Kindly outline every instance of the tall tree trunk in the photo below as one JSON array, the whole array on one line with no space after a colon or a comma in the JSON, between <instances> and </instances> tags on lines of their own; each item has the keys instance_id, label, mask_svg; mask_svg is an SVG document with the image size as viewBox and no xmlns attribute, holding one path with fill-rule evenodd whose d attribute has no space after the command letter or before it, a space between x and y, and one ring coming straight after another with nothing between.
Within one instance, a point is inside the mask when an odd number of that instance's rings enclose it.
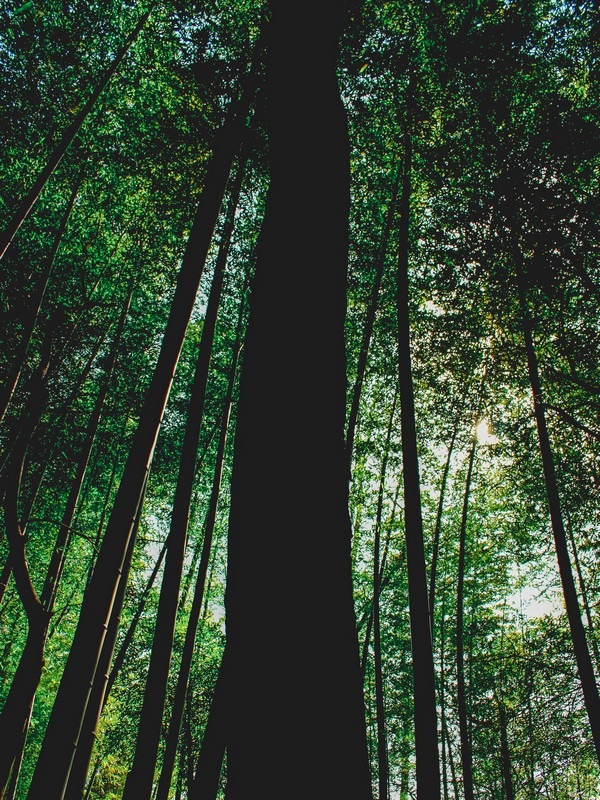
<instances>
[{"instance_id":1,"label":"tall tree trunk","mask_svg":"<svg viewBox=\"0 0 600 800\"><path fill-rule=\"evenodd\" d=\"M64 794L102 647L131 534L137 506L149 468L164 411L214 229L232 162L240 143L253 92L251 86L247 86L239 102L233 102L221 132L217 136L214 154L206 176L204 189L183 260L157 364L153 375L91 580L83 601L79 621L52 712L29 792L28 800L61 800Z\"/></svg>"},{"instance_id":2,"label":"tall tree trunk","mask_svg":"<svg viewBox=\"0 0 600 800\"><path fill-rule=\"evenodd\" d=\"M450 465L459 425L458 417L454 425L450 442L447 453L446 459L442 473L435 525L434 529L428 600L431 622L432 644L434 640L435 624L435 601L437 570L442 522L445 494Z\"/></svg>"},{"instance_id":3,"label":"tall tree trunk","mask_svg":"<svg viewBox=\"0 0 600 800\"><path fill-rule=\"evenodd\" d=\"M188 800L215 800L217 796L220 778L226 747L225 705L227 688L226 683L226 668L227 652L225 649L220 667L218 676L213 695L195 772L194 780L188 795Z\"/></svg>"},{"instance_id":4,"label":"tall tree trunk","mask_svg":"<svg viewBox=\"0 0 600 800\"><path fill-rule=\"evenodd\" d=\"M150 797L158 752L181 582L187 539L188 526L203 415L212 349L228 254L244 172L244 161L241 156L229 201L229 205L224 225L199 347L195 374L191 392L167 547L167 551L149 667L146 682L132 767L127 777L123 796L124 800L142 800Z\"/></svg>"},{"instance_id":5,"label":"tall tree trunk","mask_svg":"<svg viewBox=\"0 0 600 800\"><path fill-rule=\"evenodd\" d=\"M77 196L81 185L81 178L77 179L73 188L65 209L50 252L47 258L29 307L24 312L24 325L15 357L8 376L4 382L0 391L0 422L2 421L13 395L21 374L26 358L30 343L50 279L55 260Z\"/></svg>"},{"instance_id":6,"label":"tall tree trunk","mask_svg":"<svg viewBox=\"0 0 600 800\"><path fill-rule=\"evenodd\" d=\"M499 699L498 704L500 728L501 748L502 774L502 781L506 800L515 800L515 796L512 778L512 770L507 728L506 713L505 707L502 699Z\"/></svg>"},{"instance_id":7,"label":"tall tree trunk","mask_svg":"<svg viewBox=\"0 0 600 800\"><path fill-rule=\"evenodd\" d=\"M367 308L357 366L356 374L346 432L346 449L350 468L351 464L355 433L358 417L362 387L365 375L368 355L379 298L390 234L394 218L398 193L402 175L401 169L399 169L393 185L392 193L387 210L380 247L375 264L375 276Z\"/></svg>"},{"instance_id":8,"label":"tall tree trunk","mask_svg":"<svg viewBox=\"0 0 600 800\"><path fill-rule=\"evenodd\" d=\"M346 390L344 332L349 200L349 159L347 125L336 80L337 42L343 19L343 0L287 4L273 0L265 105L269 139L270 183L258 252L238 404L229 525L226 609L230 685L227 708L228 798L280 798L282 791L290 798L365 800L371 796L351 574L351 530L348 509L348 465L344 438Z\"/></svg>"},{"instance_id":9,"label":"tall tree trunk","mask_svg":"<svg viewBox=\"0 0 600 800\"><path fill-rule=\"evenodd\" d=\"M586 585L577 546L570 522L568 512L566 514L566 528L568 535L577 575L581 599L585 613L587 624L589 640L593 651L596 670L600 670L600 654L598 650L598 644Z\"/></svg>"},{"instance_id":10,"label":"tall tree trunk","mask_svg":"<svg viewBox=\"0 0 600 800\"><path fill-rule=\"evenodd\" d=\"M409 307L409 280L408 276L412 142L408 121L405 140L404 172L402 189L397 284L399 381L401 405L402 454L404 481L405 526L412 654L413 659L415 738L417 794L418 800L440 800L440 778L436 712L435 679L422 520L419 470L411 363Z\"/></svg>"},{"instance_id":11,"label":"tall tree trunk","mask_svg":"<svg viewBox=\"0 0 600 800\"><path fill-rule=\"evenodd\" d=\"M569 626L586 708L597 757L600 764L600 698L583 624L569 555L567 537L563 520L559 493L546 418L538 366L533 337L533 328L527 300L526 285L526 277L524 273L521 253L515 248L515 260L517 283L529 377L533 398L533 402L550 516L556 554Z\"/></svg>"},{"instance_id":12,"label":"tall tree trunk","mask_svg":"<svg viewBox=\"0 0 600 800\"><path fill-rule=\"evenodd\" d=\"M388 800L389 792L389 770L387 744L383 669L381 643L380 604L380 577L381 573L380 556L381 529L386 476L398 394L396 389L392 406L387 432L381 469L376 512L374 539L373 578L373 630L375 695L377 718L377 751L379 800Z\"/></svg>"},{"instance_id":13,"label":"tall tree trunk","mask_svg":"<svg viewBox=\"0 0 600 800\"><path fill-rule=\"evenodd\" d=\"M144 13L110 64L104 72L98 84L71 124L63 133L57 145L49 157L47 162L6 229L0 237L0 259L4 256L19 228L30 212L40 195L49 179L64 156L73 140L79 132L96 102L119 67L123 59L145 25L155 3L153 3L148 11Z\"/></svg>"},{"instance_id":14,"label":"tall tree trunk","mask_svg":"<svg viewBox=\"0 0 600 800\"><path fill-rule=\"evenodd\" d=\"M457 706L458 711L464 796L465 800L474 800L473 778L472 771L472 755L469 731L466 697L465 665L464 660L464 590L466 541L469 500L477 442L477 434L473 438L468 464L463 502L459 540L459 551L457 589L456 633Z\"/></svg>"},{"instance_id":15,"label":"tall tree trunk","mask_svg":"<svg viewBox=\"0 0 600 800\"><path fill-rule=\"evenodd\" d=\"M141 519L147 483L147 478L139 496L133 523L133 535L130 537L122 568L122 574L116 589L115 598L94 677L94 681L90 689L90 697L82 723L74 756L64 794L66 800L81 800L85 791L87 775L97 732L98 722L108 696L107 689L111 673L111 666L125 595L128 577L135 545L135 540Z\"/></svg>"},{"instance_id":16,"label":"tall tree trunk","mask_svg":"<svg viewBox=\"0 0 600 800\"><path fill-rule=\"evenodd\" d=\"M198 571L179 670L166 741L162 767L157 789L156 800L166 800L172 776L185 705L185 701L198 627L205 591L206 579L210 558L223 471L228 429L238 364L241 349L244 311L244 297L242 296L239 313L227 395L225 403L209 505L204 526L204 535Z\"/></svg>"}]
</instances>

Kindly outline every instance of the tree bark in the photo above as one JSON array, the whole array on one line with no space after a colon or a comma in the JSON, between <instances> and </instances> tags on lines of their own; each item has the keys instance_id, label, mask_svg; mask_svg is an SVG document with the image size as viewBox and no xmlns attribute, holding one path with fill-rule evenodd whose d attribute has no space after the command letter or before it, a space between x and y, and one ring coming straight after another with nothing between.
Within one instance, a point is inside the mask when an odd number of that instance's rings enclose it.
<instances>
[{"instance_id":1,"label":"tree bark","mask_svg":"<svg viewBox=\"0 0 600 800\"><path fill-rule=\"evenodd\" d=\"M405 143L404 170L401 203L401 219L397 281L399 379L401 407L402 456L404 480L405 526L412 654L413 660L417 800L440 800L440 780L433 653L420 495L420 485L410 347L409 286L408 272L412 142L408 122Z\"/></svg>"},{"instance_id":2,"label":"tree bark","mask_svg":"<svg viewBox=\"0 0 600 800\"><path fill-rule=\"evenodd\" d=\"M204 189L183 260L158 360L146 398L89 587L84 597L79 621L52 712L29 792L28 800L61 800L64 794L102 647L131 535L137 505L149 468L164 411L214 229L233 158L239 147L247 113L253 94L250 86L245 88L240 101L232 104L223 128L217 135L214 153L205 180Z\"/></svg>"},{"instance_id":3,"label":"tree bark","mask_svg":"<svg viewBox=\"0 0 600 800\"><path fill-rule=\"evenodd\" d=\"M337 43L343 21L343 2L290 4L272 0L265 113L269 137L270 185L259 242L238 408L229 525L226 613L230 684L227 707L228 798L291 798L365 800L371 796L351 575L351 531L348 510L348 465L344 439L346 393L344 331L349 199L349 158L346 121L336 79Z\"/></svg>"}]
</instances>

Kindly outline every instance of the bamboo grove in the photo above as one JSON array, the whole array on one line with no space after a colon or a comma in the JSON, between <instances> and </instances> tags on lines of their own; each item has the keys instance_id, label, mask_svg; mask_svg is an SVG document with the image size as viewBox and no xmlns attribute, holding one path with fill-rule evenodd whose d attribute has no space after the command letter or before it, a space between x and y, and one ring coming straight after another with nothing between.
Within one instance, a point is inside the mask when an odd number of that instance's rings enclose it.
<instances>
[{"instance_id":1,"label":"bamboo grove","mask_svg":"<svg viewBox=\"0 0 600 800\"><path fill-rule=\"evenodd\" d=\"M600 561L600 263L600 17L596 3L550 0L229 2L29 0L0 8L3 159L0 174L2 332L0 402L0 796L6 800L345 798L349 800L596 800L600 791Z\"/></svg>"}]
</instances>

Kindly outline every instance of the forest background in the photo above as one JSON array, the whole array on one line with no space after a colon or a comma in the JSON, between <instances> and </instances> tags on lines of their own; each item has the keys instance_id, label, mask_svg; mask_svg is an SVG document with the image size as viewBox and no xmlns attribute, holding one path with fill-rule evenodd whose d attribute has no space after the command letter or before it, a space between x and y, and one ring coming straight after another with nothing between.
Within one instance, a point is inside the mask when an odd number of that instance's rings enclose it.
<instances>
[{"instance_id":1,"label":"forest background","mask_svg":"<svg viewBox=\"0 0 600 800\"><path fill-rule=\"evenodd\" d=\"M353 698L361 681L365 715L349 722L369 769L374 797L596 800L600 791L599 611L598 536L600 507L598 185L600 163L599 18L595 2L476 0L469 2L375 2L323 11L313 0L297 11L298 39L282 54L285 29L260 2L28 2L0 8L3 161L0 173L2 336L0 403L0 472L5 534L0 542L0 789L2 798L211 798L235 795L236 747L266 750L257 779L279 796L286 774L280 737L296 743L298 764L308 758L307 725L284 717L277 734L268 728L276 704L293 705L294 687L265 680L288 611L312 652L292 673L316 709L324 705L331 679L319 658L339 618L319 592L344 584L330 570L328 547L307 532L319 516L321 410L340 387L319 360L330 309L316 301L330 291L320 269L328 260L325 230L339 232L319 176L347 154L325 131L341 123L330 95L326 33L342 29L334 63L349 132L350 199L345 322L346 377L345 454L330 482L349 482L348 560L352 569L355 665L337 676ZM260 288L253 275L269 186L274 158L300 163L286 199L295 234L285 281L268 289L289 324L290 357L260 372L271 392L265 419L276 419L281 460L260 455L263 508L277 518L283 544L252 527L244 550L230 540L230 489L247 328ZM221 667L226 638L225 591L232 566L248 607L241 639L262 656L243 679L230 646L231 676ZM233 736L223 704L232 686L257 686L252 725ZM311 368L320 376L316 403L303 413ZM272 72L279 63L287 100L278 113ZM286 154L275 150L286 134L285 113L301 133L290 133ZM320 758L334 757L315 732ZM307 185L321 214L306 209ZM344 784L337 768L324 784Z\"/></svg>"}]
</instances>

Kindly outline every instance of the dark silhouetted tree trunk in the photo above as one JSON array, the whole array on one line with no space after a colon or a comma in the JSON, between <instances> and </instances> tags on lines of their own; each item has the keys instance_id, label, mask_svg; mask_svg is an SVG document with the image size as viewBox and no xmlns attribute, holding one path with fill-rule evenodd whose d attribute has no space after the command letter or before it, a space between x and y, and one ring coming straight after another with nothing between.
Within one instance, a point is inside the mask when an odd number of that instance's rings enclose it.
<instances>
[{"instance_id":1,"label":"dark silhouetted tree trunk","mask_svg":"<svg viewBox=\"0 0 600 800\"><path fill-rule=\"evenodd\" d=\"M143 485L138 501L133 524L133 533L129 541L122 568L122 574L115 592L115 598L111 614L90 693L90 697L82 723L78 741L64 795L67 800L81 800L85 791L86 781L101 712L108 697L107 689L111 673L111 666L125 595L127 582L135 545L135 539L141 519L147 483L147 478Z\"/></svg>"},{"instance_id":2,"label":"dark silhouetted tree trunk","mask_svg":"<svg viewBox=\"0 0 600 800\"><path fill-rule=\"evenodd\" d=\"M405 142L404 170L400 214L400 234L397 279L399 377L401 408L402 453L404 479L405 525L412 655L413 659L415 736L417 795L418 800L440 800L440 780L433 653L420 495L420 484L411 363L410 340L408 261L409 245L412 146L410 131L406 131Z\"/></svg>"},{"instance_id":3,"label":"dark silhouetted tree trunk","mask_svg":"<svg viewBox=\"0 0 600 800\"><path fill-rule=\"evenodd\" d=\"M441 532L445 493L452 455L458 430L459 423L457 419L454 425L450 442L447 453L446 459L442 473L433 539L432 557L431 566L429 588L429 606L431 621L432 643L434 639L435 623L435 600L437 569L439 554L440 536Z\"/></svg>"},{"instance_id":4,"label":"dark silhouetted tree trunk","mask_svg":"<svg viewBox=\"0 0 600 800\"><path fill-rule=\"evenodd\" d=\"M225 707L226 699L226 667L227 653L225 649L211 703L209 714L203 736L195 772L194 780L188 794L188 800L216 800L226 747Z\"/></svg>"},{"instance_id":5,"label":"dark silhouetted tree trunk","mask_svg":"<svg viewBox=\"0 0 600 800\"><path fill-rule=\"evenodd\" d=\"M474 800L472 765L472 755L467 712L464 652L464 587L467 525L469 500L477 442L477 436L474 435L469 456L460 528L457 589L456 635L457 702L461 749L461 758L463 778L463 789L465 800Z\"/></svg>"},{"instance_id":6,"label":"dark silhouetted tree trunk","mask_svg":"<svg viewBox=\"0 0 600 800\"><path fill-rule=\"evenodd\" d=\"M515 800L514 787L513 787L510 751L508 740L506 713L504 702L500 699L498 703L501 743L502 778L505 796L506 800Z\"/></svg>"},{"instance_id":7,"label":"dark silhouetted tree trunk","mask_svg":"<svg viewBox=\"0 0 600 800\"><path fill-rule=\"evenodd\" d=\"M227 792L229 800L256 797L272 800L284 794L289 798L368 800L371 792L351 576L351 529L348 511L348 464L344 438L346 390L344 332L349 200L349 157L345 116L336 80L337 42L343 20L343 2L286 4L273 1L265 112L269 141L270 185L258 248L238 406L231 497L226 605L228 663L227 722Z\"/></svg>"},{"instance_id":8,"label":"dark silhouetted tree trunk","mask_svg":"<svg viewBox=\"0 0 600 800\"><path fill-rule=\"evenodd\" d=\"M380 476L375 523L373 571L373 636L375 691L377 730L377 752L379 800L387 800L389 793L389 772L385 706L383 666L381 643L380 602L381 589L380 584L381 569L380 560L382 516L386 477L398 394L397 389L394 396L387 432Z\"/></svg>"}]
</instances>

